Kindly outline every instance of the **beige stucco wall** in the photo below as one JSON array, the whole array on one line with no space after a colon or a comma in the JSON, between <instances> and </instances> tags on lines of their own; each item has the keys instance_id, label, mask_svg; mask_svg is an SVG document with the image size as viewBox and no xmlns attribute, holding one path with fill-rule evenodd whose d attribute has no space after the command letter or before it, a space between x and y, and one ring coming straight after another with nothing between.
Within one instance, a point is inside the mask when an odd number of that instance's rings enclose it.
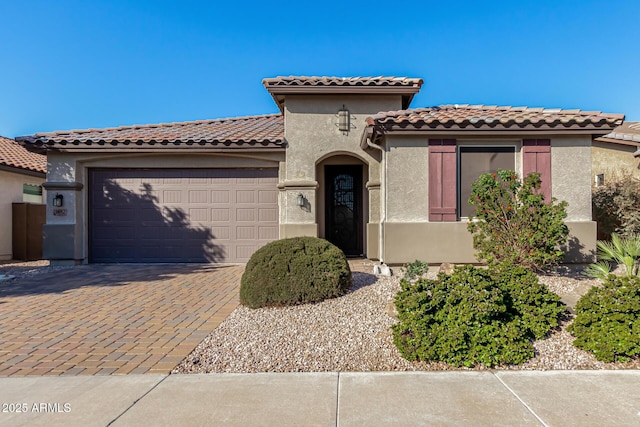
<instances>
[{"instance_id":1,"label":"beige stucco wall","mask_svg":"<svg viewBox=\"0 0 640 427\"><path fill-rule=\"evenodd\" d=\"M466 222L428 223L428 136L406 136L391 134L386 139L386 219L383 232L385 241L383 248L385 263L398 264L420 259L430 262L475 262L471 236L466 227ZM592 259L595 248L595 223L591 221L591 136L560 137L551 136L552 166L552 196L568 202L567 221L574 239L567 262L584 262ZM522 175L522 163L521 140L527 136L511 136L506 138L457 137L457 146L490 145L507 145L515 147L515 170ZM379 247L370 239L367 247L369 251ZM368 255L374 259L377 251ZM374 230L367 228L370 234Z\"/></svg>"},{"instance_id":2,"label":"beige stucco wall","mask_svg":"<svg viewBox=\"0 0 640 427\"><path fill-rule=\"evenodd\" d=\"M386 151L386 221L391 222L405 222L428 221L428 138L414 136L404 137L391 135L387 138Z\"/></svg>"},{"instance_id":3,"label":"beige stucco wall","mask_svg":"<svg viewBox=\"0 0 640 427\"><path fill-rule=\"evenodd\" d=\"M365 118L378 112L401 109L401 96L355 95L287 95L285 102L285 138L288 145L286 156L286 165L280 184L285 194L281 200L281 223L285 228L292 224L307 224L307 227L296 229L315 230L310 225L315 223L317 232L321 235L324 229L322 202L320 199L323 195L322 168L325 164L363 164L368 176L363 178L364 198L366 203L365 222L377 222L379 218L380 196L379 191L381 153L377 150L361 150L360 139L365 126ZM351 130L345 134L337 128L337 112L344 106L350 111ZM304 194L312 209L305 210L296 205L295 201L298 193Z\"/></svg>"},{"instance_id":4,"label":"beige stucco wall","mask_svg":"<svg viewBox=\"0 0 640 427\"><path fill-rule=\"evenodd\" d=\"M552 193L552 197L568 202L567 213L567 221L591 221L591 135L564 137L552 137L551 142Z\"/></svg>"},{"instance_id":5,"label":"beige stucco wall","mask_svg":"<svg viewBox=\"0 0 640 427\"><path fill-rule=\"evenodd\" d=\"M23 184L41 185L44 181L43 178L20 174L8 171L0 170L0 218L3 218L0 222L0 260L7 260L12 259L12 203L19 203L23 202Z\"/></svg>"},{"instance_id":6,"label":"beige stucco wall","mask_svg":"<svg viewBox=\"0 0 640 427\"><path fill-rule=\"evenodd\" d=\"M607 143L594 141L592 147L592 176L591 182L594 183L596 174L604 174L605 183L617 177L629 174L640 179L640 158L634 157L634 153L639 148L635 146Z\"/></svg>"},{"instance_id":7,"label":"beige stucco wall","mask_svg":"<svg viewBox=\"0 0 640 427\"><path fill-rule=\"evenodd\" d=\"M190 154L159 152L136 153L131 151L123 153L49 153L47 183L80 183L81 189L63 188L49 191L47 197L47 223L45 227L45 240L44 244L45 258L57 260L61 264L72 259L76 262L87 262L88 250L88 237L86 233L88 225L88 170L94 168L234 168L250 167L277 168L284 160L284 152L234 152L230 153L200 152ZM56 193L62 194L64 198L64 207L68 213L64 216L53 215L52 198ZM59 243L52 246L50 240L47 244L47 236L57 236Z\"/></svg>"},{"instance_id":8,"label":"beige stucco wall","mask_svg":"<svg viewBox=\"0 0 640 427\"><path fill-rule=\"evenodd\" d=\"M416 260L420 260L436 264L445 262L454 263L478 263L473 246L472 234L468 232L466 222L407 222L403 223L386 223L384 227L385 238L384 257L386 263L392 265L398 265ZM596 230L594 221L568 221L567 225L570 232L569 242L564 249L566 253L564 262L575 263L591 262L595 260Z\"/></svg>"}]
</instances>

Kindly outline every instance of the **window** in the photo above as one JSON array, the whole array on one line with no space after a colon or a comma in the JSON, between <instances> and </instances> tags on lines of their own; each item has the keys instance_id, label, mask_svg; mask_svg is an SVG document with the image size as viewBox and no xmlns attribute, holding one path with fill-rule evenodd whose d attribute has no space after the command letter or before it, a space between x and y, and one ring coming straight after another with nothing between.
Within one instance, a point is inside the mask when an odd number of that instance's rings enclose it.
<instances>
[{"instance_id":1,"label":"window","mask_svg":"<svg viewBox=\"0 0 640 427\"><path fill-rule=\"evenodd\" d=\"M42 203L42 186L38 185L27 184L23 184L23 202L28 203L38 203L38 204Z\"/></svg>"},{"instance_id":2,"label":"window","mask_svg":"<svg viewBox=\"0 0 640 427\"><path fill-rule=\"evenodd\" d=\"M475 215L475 207L468 204L468 200L471 193L472 184L481 174L488 173L493 173L500 169L515 170L515 147L511 146L496 147L476 146L460 146L458 160L458 186L457 190L458 198L458 217L469 217Z\"/></svg>"},{"instance_id":3,"label":"window","mask_svg":"<svg viewBox=\"0 0 640 427\"><path fill-rule=\"evenodd\" d=\"M429 139L428 161L429 167L429 222L450 222L474 215L474 208L467 203L471 190L472 183L483 173L492 173L499 169L515 170L516 151L514 142L510 145L503 144L498 146L458 145L457 139ZM544 195L546 201L551 200L551 141L547 139L523 139L521 153L522 167L519 175L525 176L531 172L539 172L541 179L541 187L539 191Z\"/></svg>"}]
</instances>

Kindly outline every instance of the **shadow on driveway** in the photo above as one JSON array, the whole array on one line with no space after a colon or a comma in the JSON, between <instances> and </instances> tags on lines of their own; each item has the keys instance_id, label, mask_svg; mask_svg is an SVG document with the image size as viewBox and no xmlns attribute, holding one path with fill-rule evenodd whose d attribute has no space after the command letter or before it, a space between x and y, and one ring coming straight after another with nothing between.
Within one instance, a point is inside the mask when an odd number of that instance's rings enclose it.
<instances>
[{"instance_id":1,"label":"shadow on driveway","mask_svg":"<svg viewBox=\"0 0 640 427\"><path fill-rule=\"evenodd\" d=\"M72 289L94 286L124 286L144 282L150 285L154 283L174 279L182 275L198 273L212 273L226 269L238 268L238 265L190 264L91 264L77 266L72 268L42 272L33 276L12 279L0 282L0 298L7 297L67 292ZM32 267L18 267L27 270L32 270Z\"/></svg>"}]
</instances>

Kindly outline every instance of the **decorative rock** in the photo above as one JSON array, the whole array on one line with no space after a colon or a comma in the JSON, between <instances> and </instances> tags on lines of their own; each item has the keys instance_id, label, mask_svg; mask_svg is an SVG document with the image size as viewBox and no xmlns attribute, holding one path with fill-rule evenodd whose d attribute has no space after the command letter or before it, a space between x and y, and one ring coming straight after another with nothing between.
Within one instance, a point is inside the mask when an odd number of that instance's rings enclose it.
<instances>
[{"instance_id":1,"label":"decorative rock","mask_svg":"<svg viewBox=\"0 0 640 427\"><path fill-rule=\"evenodd\" d=\"M385 310L388 315L392 317L397 318L398 314L397 309L394 302L392 301L388 303Z\"/></svg>"},{"instance_id":2,"label":"decorative rock","mask_svg":"<svg viewBox=\"0 0 640 427\"><path fill-rule=\"evenodd\" d=\"M439 268L439 273L444 273L448 275L452 274L454 270L454 265L450 263L446 262L444 263L442 263Z\"/></svg>"}]
</instances>

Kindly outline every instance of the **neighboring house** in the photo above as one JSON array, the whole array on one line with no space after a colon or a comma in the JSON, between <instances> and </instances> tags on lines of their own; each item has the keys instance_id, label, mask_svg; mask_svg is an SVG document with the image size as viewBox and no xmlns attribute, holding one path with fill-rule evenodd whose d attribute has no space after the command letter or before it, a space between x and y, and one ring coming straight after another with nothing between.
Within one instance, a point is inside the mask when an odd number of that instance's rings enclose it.
<instances>
[{"instance_id":1,"label":"neighboring house","mask_svg":"<svg viewBox=\"0 0 640 427\"><path fill-rule=\"evenodd\" d=\"M47 163L46 156L30 152L14 140L0 136L0 216L1 220L0 225L0 260L7 260L12 259L12 203L19 202L42 203L42 184L45 180Z\"/></svg>"},{"instance_id":2,"label":"neighboring house","mask_svg":"<svg viewBox=\"0 0 640 427\"><path fill-rule=\"evenodd\" d=\"M431 262L475 262L472 240L466 228L466 217L472 212L466 201L471 182L481 173L507 167L525 174L534 170L542 174L544 194L569 202L567 222L574 240L568 261L592 260L596 241L596 225L591 216L591 150L593 138L603 136L622 123L624 115L541 108L454 105L408 110L412 99L422 86L422 79L387 77L276 77L262 81L282 113L277 114L191 122L45 133L17 138L32 151L47 153L50 166L45 187L49 190L44 248L46 257L57 263L108 262L173 262L210 261L245 262L258 247L274 239L305 235L324 237L340 246L348 256L364 256L394 265L419 259ZM55 194L64 197L62 206L52 206Z\"/></svg>"},{"instance_id":3,"label":"neighboring house","mask_svg":"<svg viewBox=\"0 0 640 427\"><path fill-rule=\"evenodd\" d=\"M600 185L608 181L624 175L630 175L640 179L640 122L626 122L617 127L610 133L595 139L592 148L592 169L593 181L595 185Z\"/></svg>"}]
</instances>

